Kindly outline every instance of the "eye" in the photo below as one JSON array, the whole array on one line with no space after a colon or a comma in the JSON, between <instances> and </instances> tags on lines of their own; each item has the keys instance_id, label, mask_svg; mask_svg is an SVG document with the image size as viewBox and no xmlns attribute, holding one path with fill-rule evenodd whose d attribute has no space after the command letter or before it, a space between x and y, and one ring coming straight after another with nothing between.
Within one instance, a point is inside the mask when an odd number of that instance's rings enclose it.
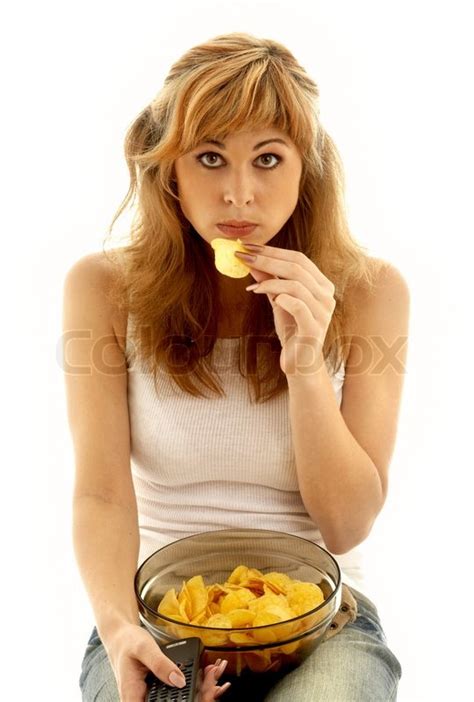
<instances>
[{"instance_id":1,"label":"eye","mask_svg":"<svg viewBox=\"0 0 474 702\"><path fill-rule=\"evenodd\" d=\"M218 159L222 158L218 153L210 151L202 153L196 156L196 160L207 169L217 169L221 166L213 164L209 165L205 163L202 159L209 157L217 157ZM270 157L278 161L272 165L263 166L262 170L271 170L277 167L283 159L279 156L275 154L271 153L265 153L257 157L257 159L261 159L265 158Z\"/></svg>"}]
</instances>

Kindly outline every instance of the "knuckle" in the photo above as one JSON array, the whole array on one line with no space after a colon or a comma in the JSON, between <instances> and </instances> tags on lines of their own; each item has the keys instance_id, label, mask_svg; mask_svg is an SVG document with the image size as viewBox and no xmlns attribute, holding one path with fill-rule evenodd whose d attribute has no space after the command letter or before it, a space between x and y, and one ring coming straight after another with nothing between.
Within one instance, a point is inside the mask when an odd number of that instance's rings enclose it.
<instances>
[{"instance_id":1,"label":"knuckle","mask_svg":"<svg viewBox=\"0 0 474 702\"><path fill-rule=\"evenodd\" d=\"M136 641L134 648L135 654L138 656L142 656L146 653L148 646L146 641L141 640L137 642Z\"/></svg>"},{"instance_id":2,"label":"knuckle","mask_svg":"<svg viewBox=\"0 0 474 702\"><path fill-rule=\"evenodd\" d=\"M301 260L298 262L292 263L291 265L294 277L295 276L296 277L301 270L303 266L302 265L302 260Z\"/></svg>"},{"instance_id":3,"label":"knuckle","mask_svg":"<svg viewBox=\"0 0 474 702\"><path fill-rule=\"evenodd\" d=\"M307 290L306 286L300 281L295 281L294 284L294 288L299 292L306 292Z\"/></svg>"}]
</instances>

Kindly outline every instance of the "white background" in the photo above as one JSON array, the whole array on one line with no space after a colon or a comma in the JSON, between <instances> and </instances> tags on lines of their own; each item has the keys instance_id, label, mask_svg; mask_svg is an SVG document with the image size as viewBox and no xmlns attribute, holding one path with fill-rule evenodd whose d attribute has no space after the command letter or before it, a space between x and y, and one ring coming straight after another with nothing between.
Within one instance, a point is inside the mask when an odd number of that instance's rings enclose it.
<instances>
[{"instance_id":1,"label":"white background","mask_svg":"<svg viewBox=\"0 0 474 702\"><path fill-rule=\"evenodd\" d=\"M126 127L159 90L171 64L192 46L225 32L242 31L283 42L320 86L322 122L337 144L345 166L348 210L353 234L372 254L394 263L409 282L412 301L408 366L388 500L366 544L368 581L390 644L403 666L398 699L402 702L467 699L472 661L467 649L472 621L470 542L471 403L472 297L471 293L473 124L472 94L472 42L467 2L312 2L183 2L45 2L22 2L3 14L1 111L3 295L3 463L2 467L3 643L8 643L6 674L2 675L1 699L19 699L22 681L34 681L39 700L78 702L80 662L94 621L73 556L71 533L71 494L74 469L60 358L63 279L69 267L83 254L100 250L110 221L128 187L128 171L122 154ZM117 236L126 231L126 217L117 223Z\"/></svg>"}]
</instances>

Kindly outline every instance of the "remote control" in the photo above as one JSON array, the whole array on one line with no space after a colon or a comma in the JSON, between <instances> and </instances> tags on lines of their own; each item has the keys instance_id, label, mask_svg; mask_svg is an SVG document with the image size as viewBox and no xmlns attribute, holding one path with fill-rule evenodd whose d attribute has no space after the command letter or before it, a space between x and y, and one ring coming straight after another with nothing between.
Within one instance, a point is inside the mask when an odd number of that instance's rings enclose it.
<instances>
[{"instance_id":1,"label":"remote control","mask_svg":"<svg viewBox=\"0 0 474 702\"><path fill-rule=\"evenodd\" d=\"M199 637L192 637L175 641L159 646L165 655L178 664L186 680L186 687L180 688L166 684L149 671L146 680L149 686L145 702L194 702L198 699L198 695L202 674L200 670L200 659L203 649L203 645Z\"/></svg>"}]
</instances>

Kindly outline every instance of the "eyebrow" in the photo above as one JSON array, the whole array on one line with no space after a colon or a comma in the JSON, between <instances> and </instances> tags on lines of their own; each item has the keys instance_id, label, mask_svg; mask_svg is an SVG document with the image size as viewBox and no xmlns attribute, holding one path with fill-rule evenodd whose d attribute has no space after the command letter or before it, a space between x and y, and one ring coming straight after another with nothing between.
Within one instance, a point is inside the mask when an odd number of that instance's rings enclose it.
<instances>
[{"instance_id":1,"label":"eyebrow","mask_svg":"<svg viewBox=\"0 0 474 702\"><path fill-rule=\"evenodd\" d=\"M273 142L280 143L289 148L289 145L283 140L279 138L273 138L257 143L253 148L253 152L261 147ZM225 144L215 140L207 140L201 143L206 144L213 144L221 148L221 149L225 150Z\"/></svg>"}]
</instances>

